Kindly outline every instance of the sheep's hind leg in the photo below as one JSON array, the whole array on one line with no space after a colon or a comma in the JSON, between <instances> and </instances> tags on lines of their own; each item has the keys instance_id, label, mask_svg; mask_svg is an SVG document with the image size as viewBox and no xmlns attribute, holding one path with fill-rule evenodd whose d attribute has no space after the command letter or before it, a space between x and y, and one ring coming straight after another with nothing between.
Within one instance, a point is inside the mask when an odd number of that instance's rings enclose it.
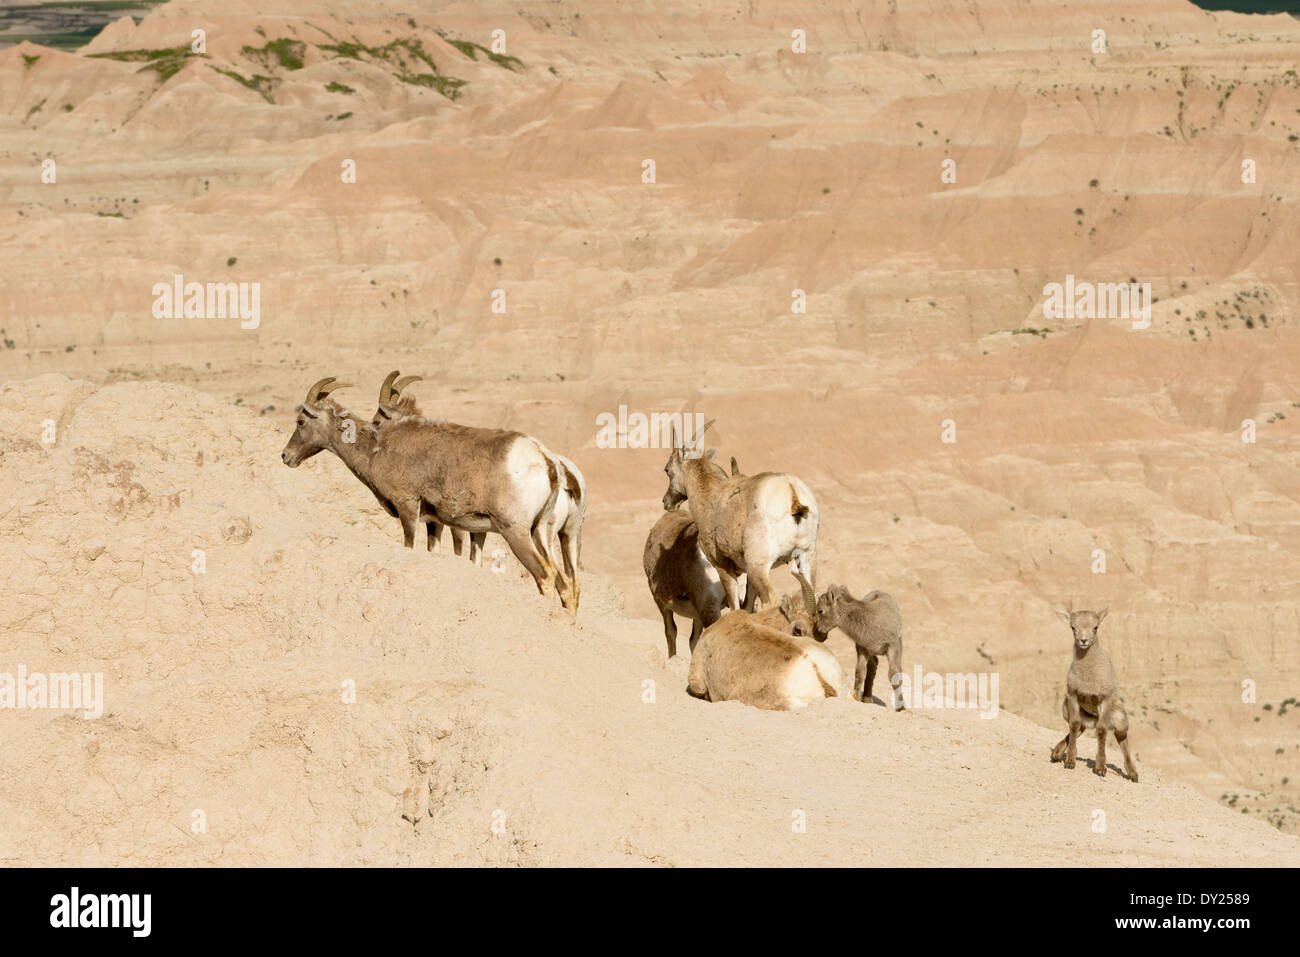
<instances>
[{"instance_id":1,"label":"sheep's hind leg","mask_svg":"<svg viewBox=\"0 0 1300 957\"><path fill-rule=\"evenodd\" d=\"M534 548L532 539L528 531L522 530L515 525L498 530L512 551L512 552L534 579L541 595L546 596L556 585L556 575L554 567L550 564L545 555Z\"/></svg>"},{"instance_id":2,"label":"sheep's hind leg","mask_svg":"<svg viewBox=\"0 0 1300 957\"><path fill-rule=\"evenodd\" d=\"M866 673L862 696L862 701L866 703L874 703L874 697L873 692L874 682L878 668L878 656L869 653Z\"/></svg>"},{"instance_id":3,"label":"sheep's hind leg","mask_svg":"<svg viewBox=\"0 0 1300 957\"><path fill-rule=\"evenodd\" d=\"M864 700L863 692L864 692L869 657L863 649L856 648L856 664L853 691L853 698L860 701Z\"/></svg>"},{"instance_id":4,"label":"sheep's hind leg","mask_svg":"<svg viewBox=\"0 0 1300 957\"><path fill-rule=\"evenodd\" d=\"M893 700L894 710L900 711L905 709L901 693L902 673L902 659L901 636L890 644L887 655L889 670L888 675Z\"/></svg>"},{"instance_id":5,"label":"sheep's hind leg","mask_svg":"<svg viewBox=\"0 0 1300 957\"><path fill-rule=\"evenodd\" d=\"M1114 709L1112 720L1112 729L1123 754L1125 773L1132 782L1136 783L1138 779L1138 774L1135 763L1131 755L1127 739L1129 728L1127 715L1121 706L1117 704Z\"/></svg>"}]
</instances>

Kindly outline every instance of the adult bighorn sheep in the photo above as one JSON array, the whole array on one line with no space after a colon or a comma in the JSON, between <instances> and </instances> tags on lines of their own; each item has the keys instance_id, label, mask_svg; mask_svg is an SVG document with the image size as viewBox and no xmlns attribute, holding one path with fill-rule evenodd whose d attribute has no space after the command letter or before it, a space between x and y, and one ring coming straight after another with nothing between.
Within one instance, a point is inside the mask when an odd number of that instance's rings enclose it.
<instances>
[{"instance_id":1,"label":"adult bighorn sheep","mask_svg":"<svg viewBox=\"0 0 1300 957\"><path fill-rule=\"evenodd\" d=\"M757 614L741 611L731 611L705 630L692 654L688 677L688 693L710 701L738 700L751 706L771 710L793 710L807 706L812 701L844 695L846 677L835 656L812 638L791 634L815 615L815 605L808 605L811 584L804 591L805 615L787 623L785 629L768 624L785 617L779 607Z\"/></svg>"},{"instance_id":2,"label":"adult bighorn sheep","mask_svg":"<svg viewBox=\"0 0 1300 957\"><path fill-rule=\"evenodd\" d=\"M689 647L693 654L703 629L711 625L723 615L726 598L719 575L698 546L698 531L689 513L678 511L664 512L649 533L643 551L643 566L650 590L663 619L668 657L675 657L677 628L674 613L692 620Z\"/></svg>"},{"instance_id":3,"label":"adult bighorn sheep","mask_svg":"<svg viewBox=\"0 0 1300 957\"><path fill-rule=\"evenodd\" d=\"M1108 731L1113 732L1123 754L1125 773L1135 784L1139 777L1127 743L1129 727L1128 718L1119 694L1117 678L1108 655L1098 643L1097 629L1110 610L1108 605L1099 612L1057 610L1057 614L1069 623L1074 639L1073 659L1067 674L1066 694L1063 703L1063 716L1068 726L1068 733L1051 751L1051 762L1063 761L1066 769L1075 767L1077 737L1082 730L1095 727L1098 747L1093 771L1102 777L1107 774L1106 737Z\"/></svg>"},{"instance_id":4,"label":"adult bighorn sheep","mask_svg":"<svg viewBox=\"0 0 1300 957\"><path fill-rule=\"evenodd\" d=\"M559 478L559 488L554 509L546 516L543 537L543 550L548 561L557 567L556 587L563 599L567 595L575 612L580 598L578 572L580 565L581 531L587 508L586 480L573 461L552 451L533 436L525 436L554 467ZM395 370L388 375L381 387L378 407L371 424L381 438L396 423L442 425L447 423L424 418L413 398L400 392L407 385L422 379L418 376L399 377L399 372ZM481 562L486 532L470 529L470 560L477 564ZM452 523L455 554L461 554L460 540L455 539L459 528ZM553 558L557 553L563 568ZM435 535L435 529L430 527L430 535Z\"/></svg>"},{"instance_id":5,"label":"adult bighorn sheep","mask_svg":"<svg viewBox=\"0 0 1300 957\"><path fill-rule=\"evenodd\" d=\"M814 582L818 511L815 497L805 483L793 475L770 472L730 476L712 461L717 450L700 453L699 440L712 424L711 419L689 450L683 446L674 427L674 446L667 463L668 488L662 500L665 510L672 511L685 501L699 529L699 546L721 576L729 607L738 609L737 578L742 572L748 579L744 608L753 612L756 598L770 608L775 594L768 575L772 568L787 562Z\"/></svg>"},{"instance_id":6,"label":"adult bighorn sheep","mask_svg":"<svg viewBox=\"0 0 1300 957\"><path fill-rule=\"evenodd\" d=\"M394 369L386 378L381 386L379 401L379 409L389 408L394 409L399 408L399 397L402 389L407 385L421 380L421 376L407 376L399 378L400 372ZM477 533L469 537L464 530L457 528L450 528L454 554L459 557L463 554L467 536L471 539L469 559L476 564L481 564L481 554L485 533ZM441 542L443 526L435 517L426 522L428 551L437 551ZM372 420L372 425L377 429L391 417L383 417L378 410ZM403 409L403 414L419 414L415 411L413 401L410 401L410 410Z\"/></svg>"},{"instance_id":7,"label":"adult bighorn sheep","mask_svg":"<svg viewBox=\"0 0 1300 957\"><path fill-rule=\"evenodd\" d=\"M284 463L292 468L324 449L329 449L401 520L405 547L412 548L417 524L434 519L472 531L494 531L502 536L545 596L556 584L556 570L540 540L546 518L552 513L560 482L555 467L523 434L417 421L393 423L381 436L327 396L342 386L329 377L314 384L297 410L296 428L281 454ZM561 602L570 609L566 588L561 594Z\"/></svg>"}]
</instances>

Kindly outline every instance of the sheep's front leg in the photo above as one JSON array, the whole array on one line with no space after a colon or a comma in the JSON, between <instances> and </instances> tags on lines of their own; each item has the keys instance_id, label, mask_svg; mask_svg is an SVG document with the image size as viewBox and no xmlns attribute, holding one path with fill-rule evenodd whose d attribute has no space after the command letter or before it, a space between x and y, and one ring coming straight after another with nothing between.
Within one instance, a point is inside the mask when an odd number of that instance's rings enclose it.
<instances>
[{"instance_id":1,"label":"sheep's front leg","mask_svg":"<svg viewBox=\"0 0 1300 957\"><path fill-rule=\"evenodd\" d=\"M1078 699L1072 694L1066 697L1066 708L1069 731L1067 741L1067 748L1064 763L1065 769L1073 769L1075 765L1077 738L1082 729L1082 723Z\"/></svg>"},{"instance_id":2,"label":"sheep's front leg","mask_svg":"<svg viewBox=\"0 0 1300 957\"><path fill-rule=\"evenodd\" d=\"M1099 713L1096 721L1097 751L1094 767L1094 772L1098 775L1103 777L1107 774L1106 755L1106 742L1111 716L1110 701L1104 701L1099 709Z\"/></svg>"},{"instance_id":3,"label":"sheep's front leg","mask_svg":"<svg viewBox=\"0 0 1300 957\"><path fill-rule=\"evenodd\" d=\"M704 628L702 619L697 615L693 620L691 634L689 640L689 648L693 656L697 644Z\"/></svg>"},{"instance_id":4,"label":"sheep's front leg","mask_svg":"<svg viewBox=\"0 0 1300 957\"><path fill-rule=\"evenodd\" d=\"M864 691L869 657L863 648L858 647L856 651L856 664L853 691L854 700L864 701Z\"/></svg>"},{"instance_id":5,"label":"sheep's front leg","mask_svg":"<svg viewBox=\"0 0 1300 957\"><path fill-rule=\"evenodd\" d=\"M668 656L670 659L676 656L676 640L677 630L673 613L670 607L661 606L660 609L664 624L664 629L667 646Z\"/></svg>"},{"instance_id":6,"label":"sheep's front leg","mask_svg":"<svg viewBox=\"0 0 1300 957\"><path fill-rule=\"evenodd\" d=\"M394 502L403 531L404 543L405 548L413 548L417 526L421 524L419 520L420 516L419 500L403 502Z\"/></svg>"},{"instance_id":7,"label":"sheep's front leg","mask_svg":"<svg viewBox=\"0 0 1300 957\"><path fill-rule=\"evenodd\" d=\"M427 551L432 552L439 551L442 530L442 526L437 521L430 521L426 523L427 535Z\"/></svg>"}]
</instances>

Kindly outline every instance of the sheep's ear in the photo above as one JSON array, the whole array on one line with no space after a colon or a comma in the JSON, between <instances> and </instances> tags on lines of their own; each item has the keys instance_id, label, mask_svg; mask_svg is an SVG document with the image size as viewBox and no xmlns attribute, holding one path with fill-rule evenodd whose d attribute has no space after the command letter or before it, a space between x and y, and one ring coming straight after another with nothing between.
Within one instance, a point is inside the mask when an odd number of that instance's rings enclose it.
<instances>
[{"instance_id":1,"label":"sheep's ear","mask_svg":"<svg viewBox=\"0 0 1300 957\"><path fill-rule=\"evenodd\" d=\"M320 412L308 405L305 404L300 407L303 413L312 418L320 418Z\"/></svg>"},{"instance_id":2,"label":"sheep's ear","mask_svg":"<svg viewBox=\"0 0 1300 957\"><path fill-rule=\"evenodd\" d=\"M1110 603L1107 603L1105 607L1098 613L1098 624L1107 616L1110 608Z\"/></svg>"},{"instance_id":3,"label":"sheep's ear","mask_svg":"<svg viewBox=\"0 0 1300 957\"><path fill-rule=\"evenodd\" d=\"M1069 612L1058 607L1059 608L1054 609L1056 615L1068 623L1070 623L1071 619Z\"/></svg>"}]
</instances>

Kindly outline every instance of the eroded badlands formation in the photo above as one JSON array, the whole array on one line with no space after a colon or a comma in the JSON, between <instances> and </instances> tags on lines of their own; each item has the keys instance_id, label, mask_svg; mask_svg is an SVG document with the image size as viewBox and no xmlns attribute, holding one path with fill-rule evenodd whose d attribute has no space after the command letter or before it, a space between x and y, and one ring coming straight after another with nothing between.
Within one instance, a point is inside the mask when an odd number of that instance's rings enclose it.
<instances>
[{"instance_id":1,"label":"eroded badlands formation","mask_svg":"<svg viewBox=\"0 0 1300 957\"><path fill-rule=\"evenodd\" d=\"M70 53L25 43L0 51L0 526L2 670L103 671L107 714L94 722L50 712L0 712L0 856L6 863L726 863L1060 863L1296 863L1300 813L1300 552L1299 21L1207 13L1179 0L1133 4L606 3L282 3L172 1ZM908 670L999 673L1001 716L990 722L969 711L826 705L790 716L686 698L684 659L665 662L661 627L640 572L641 546L661 507L667 450L598 447L598 415L702 410L723 461L798 473L822 507L819 581L888 590L903 609ZM400 548L399 530L337 461L324 455L291 472L277 459L306 386L328 374L359 384L337 397L368 417L389 369L426 376L412 389L425 409L456 421L529 430L579 463L591 488L582 612L576 625L519 578ZM1124 687L1142 784L1050 766L1071 639L1052 606L1112 602L1103 637ZM1071 277L1092 283L1151 283L1150 327L1115 318L1044 318L1043 286ZM156 317L155 288L183 280L259 284L258 320ZM865 793L900 809L888 824L861 814ZM829 645L851 671L852 647L838 634Z\"/></svg>"}]
</instances>

